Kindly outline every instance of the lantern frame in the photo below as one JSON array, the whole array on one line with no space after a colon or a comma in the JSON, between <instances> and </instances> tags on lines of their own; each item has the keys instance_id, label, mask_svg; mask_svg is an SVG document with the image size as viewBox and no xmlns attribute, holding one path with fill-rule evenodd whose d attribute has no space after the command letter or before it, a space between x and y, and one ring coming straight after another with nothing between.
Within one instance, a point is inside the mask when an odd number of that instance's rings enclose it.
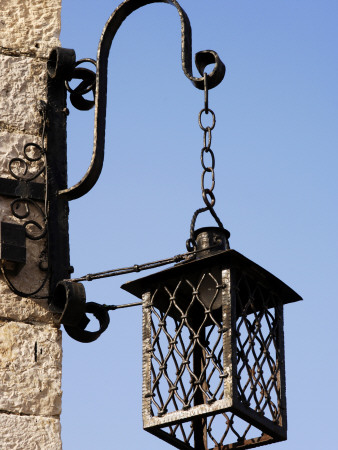
<instances>
[{"instance_id":1,"label":"lantern frame","mask_svg":"<svg viewBox=\"0 0 338 450\"><path fill-rule=\"evenodd\" d=\"M123 289L142 299L143 305L143 428L179 449L215 449L250 448L287 439L283 315L283 305L300 300L300 296L284 283L269 272L236 251L229 249L207 252L200 258L124 284ZM202 329L207 330L208 339L213 340L212 332L220 334L222 343L221 358L210 346L206 350L202 348ZM225 435L217 440L213 434L211 425L219 414L225 418ZM203 298L203 284L207 278L215 282L214 294L208 304ZM218 369L223 385L222 390L216 389L215 373ZM245 421L251 429L250 433L239 431L233 423L237 420L242 431ZM190 339L185 332L186 345L182 343L183 326L189 327ZM199 356L201 364L198 374L194 373L196 369L196 351ZM188 377L195 390L183 387ZM195 329L192 324L199 314L201 318ZM212 229L196 230L196 235L206 233ZM230 435L236 438L234 442L225 442ZM207 386L207 377L213 379L208 391ZM210 387L212 383L217 392L213 394ZM261 434L257 436L253 435L257 428ZM190 288L192 300L187 300ZM164 348L163 343L168 346L168 354ZM190 392L185 398L182 392ZM190 420L191 433L187 425ZM254 346L261 348L257 353Z\"/></svg>"}]
</instances>

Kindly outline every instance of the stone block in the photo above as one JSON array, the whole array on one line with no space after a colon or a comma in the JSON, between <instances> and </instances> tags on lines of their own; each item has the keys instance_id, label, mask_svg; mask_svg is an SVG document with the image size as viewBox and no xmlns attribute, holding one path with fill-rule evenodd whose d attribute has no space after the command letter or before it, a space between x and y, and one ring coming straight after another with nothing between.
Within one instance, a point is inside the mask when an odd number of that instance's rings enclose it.
<instances>
[{"instance_id":1,"label":"stone block","mask_svg":"<svg viewBox=\"0 0 338 450\"><path fill-rule=\"evenodd\" d=\"M0 96L1 100L0 109L0 131L10 131L17 130L24 133L37 135L41 126L41 117L39 111L40 100L46 101L47 81L47 75L46 62L26 57L13 57L0 54Z\"/></svg>"},{"instance_id":2,"label":"stone block","mask_svg":"<svg viewBox=\"0 0 338 450\"><path fill-rule=\"evenodd\" d=\"M11 320L20 321L28 323L35 323L37 322L53 324L53 317L48 308L47 300L43 299L32 299L19 296L13 293L1 278L0 285L0 320L6 318ZM26 288L21 281L16 287ZM12 283L16 283L14 279Z\"/></svg>"},{"instance_id":3,"label":"stone block","mask_svg":"<svg viewBox=\"0 0 338 450\"><path fill-rule=\"evenodd\" d=\"M0 414L0 448L4 450L62 450L62 447L60 437L60 423L59 419L46 417L35 417L21 416L9 414Z\"/></svg>"},{"instance_id":4,"label":"stone block","mask_svg":"<svg viewBox=\"0 0 338 450\"><path fill-rule=\"evenodd\" d=\"M51 48L55 46L60 46L59 38L61 23L61 0L20 0L16 2L12 0L1 0L0 25L1 47L26 53L32 56L47 57Z\"/></svg>"},{"instance_id":5,"label":"stone block","mask_svg":"<svg viewBox=\"0 0 338 450\"><path fill-rule=\"evenodd\" d=\"M49 325L32 325L16 322L1 322L0 327L0 383L1 387L0 406L0 411L4 411L18 414L48 416L55 416L61 414L61 361L62 357L61 338L61 331Z\"/></svg>"}]
</instances>

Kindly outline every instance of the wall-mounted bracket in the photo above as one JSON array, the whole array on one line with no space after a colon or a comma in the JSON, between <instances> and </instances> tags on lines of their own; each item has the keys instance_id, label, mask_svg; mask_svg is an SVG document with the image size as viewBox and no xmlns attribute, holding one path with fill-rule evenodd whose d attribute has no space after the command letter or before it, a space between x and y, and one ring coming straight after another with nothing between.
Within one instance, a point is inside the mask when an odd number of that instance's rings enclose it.
<instances>
[{"instance_id":1,"label":"wall-mounted bracket","mask_svg":"<svg viewBox=\"0 0 338 450\"><path fill-rule=\"evenodd\" d=\"M25 223L37 224L33 221L26 221L23 224L13 223L3 221L1 224L1 238L0 257L3 269L10 272L15 275L18 273L26 262L26 238L30 236L26 229ZM45 184L23 179L18 176L14 179L0 177L0 195L9 198L15 199L11 204L13 219L28 218L30 210L26 202L34 206L36 201L43 202L45 198ZM20 202L26 205L26 212L21 216L15 210L20 207ZM11 164L12 161L25 161L18 158L14 158L10 163L10 171L13 175ZM26 144L25 149L31 145L32 144Z\"/></svg>"},{"instance_id":2,"label":"wall-mounted bracket","mask_svg":"<svg viewBox=\"0 0 338 450\"><path fill-rule=\"evenodd\" d=\"M26 235L24 226L12 223L5 222L1 222L0 251L0 258L3 264L7 270L14 272L18 271L22 265L26 263Z\"/></svg>"}]
</instances>

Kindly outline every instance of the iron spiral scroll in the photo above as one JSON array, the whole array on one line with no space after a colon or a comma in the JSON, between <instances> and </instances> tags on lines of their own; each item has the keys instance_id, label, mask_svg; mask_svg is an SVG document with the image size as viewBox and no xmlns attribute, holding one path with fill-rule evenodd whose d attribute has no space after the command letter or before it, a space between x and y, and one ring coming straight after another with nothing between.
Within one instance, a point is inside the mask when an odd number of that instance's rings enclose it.
<instances>
[{"instance_id":1,"label":"iron spiral scroll","mask_svg":"<svg viewBox=\"0 0 338 450\"><path fill-rule=\"evenodd\" d=\"M215 51L211 50L199 51L195 56L195 61L200 77L194 77L192 70L192 35L190 22L188 16L176 0L126 0L116 8L108 20L104 28L100 39L97 53L95 83L92 77L93 72L87 69L77 68L77 64L86 60L75 62L75 54L73 50L58 48L53 49L50 55L48 65L48 72L51 79L63 78L69 81L75 78L83 80L78 87L71 92L73 99L75 93L75 104L72 100L73 105L79 109L86 110L95 105L94 132L94 142L92 156L89 168L80 181L71 187L59 190L58 195L68 201L79 198L89 192L98 180L103 166L104 156L107 94L107 74L109 54L112 42L118 30L124 21L131 13L144 6L154 3L163 3L173 6L177 9L181 23L181 50L182 68L185 75L194 85L197 89L204 90L205 84L204 74L206 66L213 64L213 70L207 75L209 90L215 87L223 80L225 73L225 66ZM94 94L94 103L83 98L83 94L92 90ZM96 63L91 59L89 62Z\"/></svg>"},{"instance_id":2,"label":"iron spiral scroll","mask_svg":"<svg viewBox=\"0 0 338 450\"><path fill-rule=\"evenodd\" d=\"M176 0L126 0L117 7L108 20L103 30L99 43L96 61L88 58L76 61L75 51L71 49L54 48L49 56L47 67L50 83L62 84L70 94L69 99L73 106L78 109L84 111L95 108L94 125L94 142L92 156L88 170L79 182L71 187L61 186L52 193L55 203L66 203L71 200L79 198L89 192L98 180L103 166L104 156L106 120L108 62L111 45L115 35L126 18L137 9L152 3L164 3L175 7L179 15L181 24L181 56L183 72L196 88L202 91L206 89L206 78L208 89L214 88L223 80L225 73L225 66L215 51L211 50L200 51L195 56L195 64L201 77L194 77L192 70L192 47L191 26L188 16ZM72 316L68 323L68 298L73 290L80 289L78 280L63 279L52 273L51 283L54 287L54 293L49 300L49 305L52 310L60 315L59 320L66 326L66 330L74 339L84 342L89 342L96 339L105 330L109 323L108 310L97 304L91 303L91 311L86 310L84 292L77 296L79 300L78 305L79 313L75 316L83 318L75 323ZM85 317L85 312L93 314L98 320L100 324L100 331L93 333L86 331L87 321ZM81 65L89 62L95 69L91 70ZM209 65L213 65L211 72L206 75L205 68ZM115 276L115 271L109 271L103 276ZM71 87L70 82L79 80L77 87ZM91 92L94 100L89 100L84 96ZM195 252L190 248L189 257L195 257ZM213 210L212 205L205 209ZM87 282L92 277L86 277Z\"/></svg>"},{"instance_id":3,"label":"iron spiral scroll","mask_svg":"<svg viewBox=\"0 0 338 450\"><path fill-rule=\"evenodd\" d=\"M10 203L11 211L14 217L22 220L27 219L23 225L25 228L27 238L33 240L39 240L46 236L47 230L47 216L46 203L42 209L39 204L34 200L30 199L25 192L21 189L21 196ZM22 186L28 182L35 180L38 176L46 174L46 169L45 150L38 144L30 142L30 143L25 144L23 152L24 152L24 156L11 159L9 163L9 170L12 176L17 180L24 183ZM42 162L39 169L33 174L29 176L29 163L33 163L36 162ZM31 208L33 208L38 212L41 217L41 223L35 220L29 219L31 215ZM38 156L33 157L28 155L29 148L35 149L38 153ZM39 230L37 234L29 230L32 226ZM22 173L23 174L14 173L17 171Z\"/></svg>"},{"instance_id":4,"label":"iron spiral scroll","mask_svg":"<svg viewBox=\"0 0 338 450\"><path fill-rule=\"evenodd\" d=\"M26 143L23 148L23 155L12 158L9 162L8 169L11 176L14 180L11 186L13 188L13 194L16 198L10 203L10 208L12 215L20 224L24 229L25 237L32 241L39 241L47 237L48 225L48 191L47 168L46 150L45 146L47 115L47 106L45 102L41 100L40 105L40 113L42 117L42 131L40 144L33 142ZM21 297L44 298L37 295L44 287L49 279L49 275L47 257L48 252L46 238L41 252L38 266L40 271L45 273L42 282L31 292L24 291L18 288L12 280L5 265L2 260L0 267L4 279L10 289L17 295ZM44 179L44 183L39 183L35 182L41 175Z\"/></svg>"}]
</instances>

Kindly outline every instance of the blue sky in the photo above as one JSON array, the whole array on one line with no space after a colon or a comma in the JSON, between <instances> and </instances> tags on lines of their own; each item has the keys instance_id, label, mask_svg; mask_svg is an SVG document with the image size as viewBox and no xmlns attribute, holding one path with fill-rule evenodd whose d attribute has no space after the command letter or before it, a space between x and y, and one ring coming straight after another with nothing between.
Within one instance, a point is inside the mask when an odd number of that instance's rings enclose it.
<instances>
[{"instance_id":1,"label":"blue sky","mask_svg":"<svg viewBox=\"0 0 338 450\"><path fill-rule=\"evenodd\" d=\"M213 134L213 148L216 158L216 211L231 234L230 245L280 278L298 292L305 300L285 307L285 330L289 441L274 445L275 450L335 450L337 358L336 320L337 314L337 197L338 129L337 125L338 73L337 45L338 3L334 0L181 0L180 4L189 15L193 33L193 52L208 49L216 50L228 69L224 81L210 93L210 107L215 111L217 122ZM195 89L182 72L180 58L180 23L175 9L164 4L154 4L141 9L128 18L117 34L110 53L106 156L103 172L97 184L88 195L70 203L71 261L77 276L92 272L165 258L184 251L192 213L202 205L200 189L202 134L197 121L198 113L203 106L203 93ZM79 344L64 334L64 349L62 430L64 450L100 450L137 448L151 450L170 449L169 445L143 431L141 416L141 308L111 312L111 327L93 344ZM63 47L76 49L78 59L90 56L95 59L98 42L104 24L117 5L116 1L63 0L61 42ZM87 169L91 155L93 135L93 112L79 112L70 107L68 126L69 185L76 183ZM135 276L125 276L85 284L88 300L111 304L128 303L134 299L118 287ZM210 216L198 218L197 226L214 225Z\"/></svg>"}]
</instances>

